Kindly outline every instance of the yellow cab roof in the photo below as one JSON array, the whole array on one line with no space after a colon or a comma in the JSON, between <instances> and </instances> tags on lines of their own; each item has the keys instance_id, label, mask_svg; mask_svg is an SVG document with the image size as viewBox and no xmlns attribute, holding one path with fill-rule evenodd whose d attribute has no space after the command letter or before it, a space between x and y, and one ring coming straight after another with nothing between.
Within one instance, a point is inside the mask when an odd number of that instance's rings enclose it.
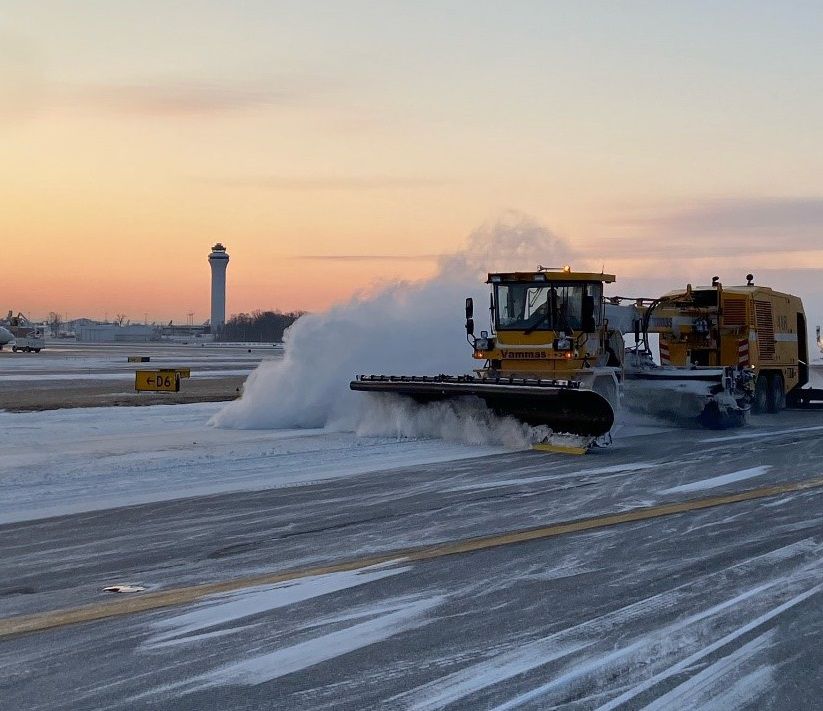
<instances>
[{"instance_id":1,"label":"yellow cab roof","mask_svg":"<svg viewBox=\"0 0 823 711\"><path fill-rule=\"evenodd\" d=\"M492 273L488 274L487 283L530 282L539 281L562 282L599 282L612 283L616 281L616 275L601 273L577 272L562 270L539 270L541 271Z\"/></svg>"},{"instance_id":2,"label":"yellow cab roof","mask_svg":"<svg viewBox=\"0 0 823 711\"><path fill-rule=\"evenodd\" d=\"M771 287L755 284L751 285L741 285L729 286L721 285L723 293L727 293L739 295L748 296L758 292L765 292L788 296L788 294L783 294L774 291ZM692 286L692 292L702 292L715 290L719 287L710 285L702 286ZM665 293L665 297L684 295L687 291L684 289L679 289Z\"/></svg>"}]
</instances>

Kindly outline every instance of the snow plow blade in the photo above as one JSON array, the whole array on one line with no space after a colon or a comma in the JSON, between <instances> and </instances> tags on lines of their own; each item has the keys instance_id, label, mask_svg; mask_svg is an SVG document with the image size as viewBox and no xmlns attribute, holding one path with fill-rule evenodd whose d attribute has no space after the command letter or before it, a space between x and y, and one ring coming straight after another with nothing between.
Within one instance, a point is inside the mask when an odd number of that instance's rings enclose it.
<instances>
[{"instance_id":1,"label":"snow plow blade","mask_svg":"<svg viewBox=\"0 0 823 711\"><path fill-rule=\"evenodd\" d=\"M489 409L501 416L509 416L532 426L548 426L555 432L597 437L608 433L614 422L614 412L608 400L595 392L580 388L577 382L571 381L522 378L480 378L472 376L408 376L362 375L350 383L350 390L367 392L388 393L411 398L420 403L427 403L465 397L481 398Z\"/></svg>"}]
</instances>

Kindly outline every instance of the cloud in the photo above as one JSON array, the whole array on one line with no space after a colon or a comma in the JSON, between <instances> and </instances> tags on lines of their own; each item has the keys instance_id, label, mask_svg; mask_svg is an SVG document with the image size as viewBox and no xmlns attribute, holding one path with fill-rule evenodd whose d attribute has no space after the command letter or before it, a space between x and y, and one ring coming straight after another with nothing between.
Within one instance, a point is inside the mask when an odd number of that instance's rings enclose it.
<instances>
[{"instance_id":1,"label":"cloud","mask_svg":"<svg viewBox=\"0 0 823 711\"><path fill-rule=\"evenodd\" d=\"M762 198L741 197L703 200L675 210L646 209L645 214L625 217L617 221L620 226L635 231L633 237L609 238L603 239L600 245L613 253L618 252L626 256L696 256L745 254L817 250L823 247L821 232L823 228L823 197L770 197ZM698 254L697 250L704 250L704 254Z\"/></svg>"},{"instance_id":2,"label":"cloud","mask_svg":"<svg viewBox=\"0 0 823 711\"><path fill-rule=\"evenodd\" d=\"M45 64L42 54L34 43L23 36L14 34L0 28L0 124L24 122L30 120L42 109L47 91Z\"/></svg>"},{"instance_id":3,"label":"cloud","mask_svg":"<svg viewBox=\"0 0 823 711\"><path fill-rule=\"evenodd\" d=\"M62 93L64 104L122 113L140 115L177 116L213 114L296 103L302 94L284 81L283 86L227 85L179 81L175 82L159 82L104 84L65 89Z\"/></svg>"},{"instance_id":4,"label":"cloud","mask_svg":"<svg viewBox=\"0 0 823 711\"><path fill-rule=\"evenodd\" d=\"M661 224L679 231L693 231L702 233L757 232L794 231L823 228L823 197L772 197L768 198L733 198L709 200L650 220L651 224Z\"/></svg>"},{"instance_id":5,"label":"cloud","mask_svg":"<svg viewBox=\"0 0 823 711\"><path fill-rule=\"evenodd\" d=\"M446 180L429 178L377 175L371 176L254 176L239 178L205 179L206 181L232 187L250 187L282 191L327 191L413 189L439 187L450 183Z\"/></svg>"},{"instance_id":6,"label":"cloud","mask_svg":"<svg viewBox=\"0 0 823 711\"><path fill-rule=\"evenodd\" d=\"M441 259L447 255L437 254L399 255L377 255L350 254L346 255L300 255L291 258L300 260L311 261L329 261L352 262L391 261L433 261Z\"/></svg>"}]
</instances>

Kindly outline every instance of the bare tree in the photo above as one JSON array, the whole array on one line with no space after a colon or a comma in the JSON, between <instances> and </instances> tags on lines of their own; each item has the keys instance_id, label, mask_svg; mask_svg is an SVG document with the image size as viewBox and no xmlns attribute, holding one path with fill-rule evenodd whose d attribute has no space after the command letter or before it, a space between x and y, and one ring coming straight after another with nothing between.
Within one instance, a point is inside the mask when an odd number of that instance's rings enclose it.
<instances>
[{"instance_id":1,"label":"bare tree","mask_svg":"<svg viewBox=\"0 0 823 711\"><path fill-rule=\"evenodd\" d=\"M58 336L63 322L62 316L56 312L49 312L47 322L50 328L52 336Z\"/></svg>"},{"instance_id":2,"label":"bare tree","mask_svg":"<svg viewBox=\"0 0 823 711\"><path fill-rule=\"evenodd\" d=\"M126 321L127 315L123 313L117 313L114 319L114 323L119 326L123 326L125 321Z\"/></svg>"}]
</instances>

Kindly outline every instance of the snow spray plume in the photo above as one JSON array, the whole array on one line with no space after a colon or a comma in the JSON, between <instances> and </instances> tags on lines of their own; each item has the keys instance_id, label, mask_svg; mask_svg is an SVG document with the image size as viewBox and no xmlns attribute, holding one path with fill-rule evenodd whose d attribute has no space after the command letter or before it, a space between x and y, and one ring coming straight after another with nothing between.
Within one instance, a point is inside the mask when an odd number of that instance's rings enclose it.
<instances>
[{"instance_id":1,"label":"snow spray plume","mask_svg":"<svg viewBox=\"0 0 823 711\"><path fill-rule=\"evenodd\" d=\"M324 313L304 315L286 332L284 359L263 362L247 379L242 397L229 404L211 419L215 426L243 429L315 428L324 427L373 435L440 437L473 443L495 443L512 447L525 446L536 433L510 418L497 418L473 403L437 403L423 407L399 398L384 398L350 392L348 382L359 373L382 373L420 375L468 373L475 366L462 327L464 298L474 296L481 315L489 297L481 285L488 270L532 270L539 264L567 261L570 253L566 245L536 221L517 213L508 213L494 223L485 225L470 235L466 248L441 260L437 274L430 281L404 282L385 287L370 295L360 294Z\"/></svg>"}]
</instances>

